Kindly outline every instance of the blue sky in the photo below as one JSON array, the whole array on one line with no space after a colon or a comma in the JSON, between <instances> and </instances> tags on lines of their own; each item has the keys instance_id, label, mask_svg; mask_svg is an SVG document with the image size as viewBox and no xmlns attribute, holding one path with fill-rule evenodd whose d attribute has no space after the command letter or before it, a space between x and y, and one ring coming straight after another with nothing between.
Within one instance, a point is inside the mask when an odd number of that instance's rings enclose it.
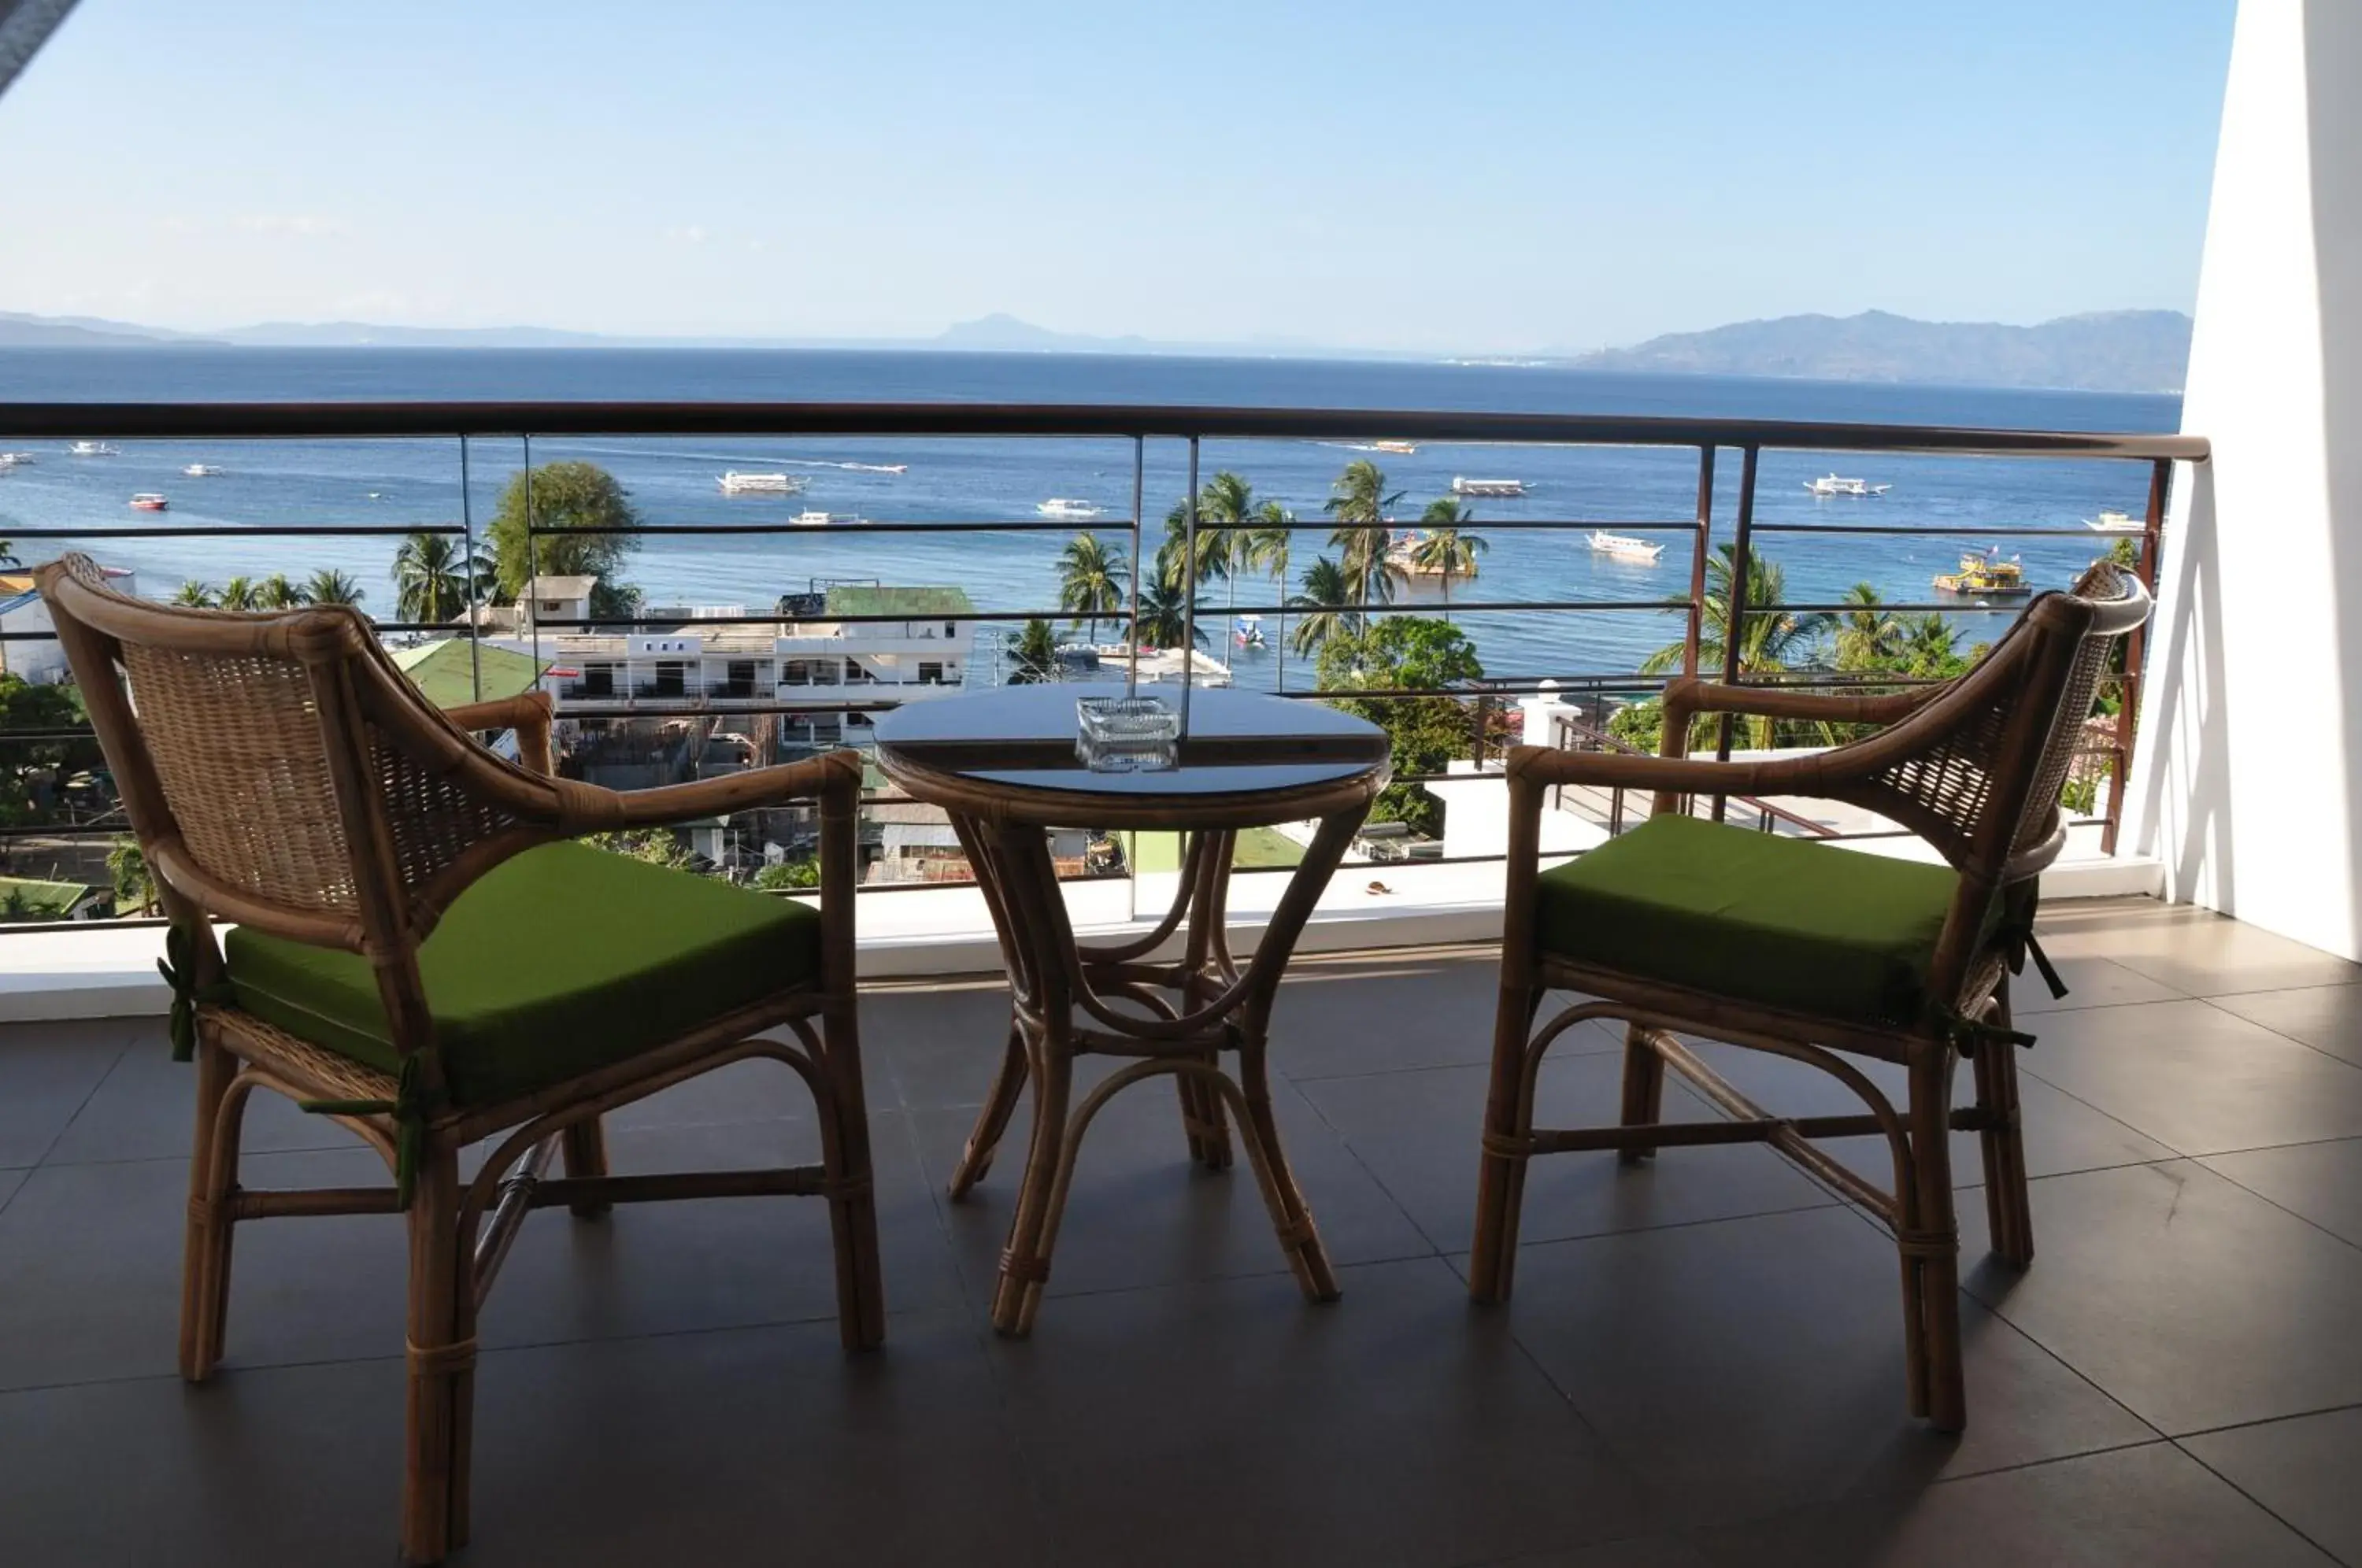
<instances>
[{"instance_id":1,"label":"blue sky","mask_svg":"<svg viewBox=\"0 0 2362 1568\"><path fill-rule=\"evenodd\" d=\"M269 319L550 326L619 332L919 337L995 310L1076 332L1473 351L1585 348L1766 315L1882 308L1921 316L2027 322L2092 308L2189 306L2194 289L2234 0L1986 0L1971 5L1701 0L1360 0L1353 4L839 0L834 4L270 4L85 0L0 105L0 309L96 315L199 328Z\"/></svg>"}]
</instances>

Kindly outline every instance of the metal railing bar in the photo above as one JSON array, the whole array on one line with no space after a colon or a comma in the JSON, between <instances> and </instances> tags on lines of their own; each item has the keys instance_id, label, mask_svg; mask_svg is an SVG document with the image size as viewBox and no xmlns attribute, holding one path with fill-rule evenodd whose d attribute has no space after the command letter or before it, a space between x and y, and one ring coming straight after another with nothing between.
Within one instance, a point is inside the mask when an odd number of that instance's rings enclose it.
<instances>
[{"instance_id":1,"label":"metal railing bar","mask_svg":"<svg viewBox=\"0 0 2362 1568\"><path fill-rule=\"evenodd\" d=\"M1597 446L1762 447L1816 452L1880 452L2206 460L2212 450L2205 438L2170 434L2014 430L1972 427L1629 415L1540 414L1364 409L1282 409L1187 405L902 403L766 403L556 401L552 402L0 403L0 432L13 438L318 438L714 435L825 436L962 436L1352 439L1380 430L1403 439Z\"/></svg>"},{"instance_id":2,"label":"metal railing bar","mask_svg":"<svg viewBox=\"0 0 2362 1568\"><path fill-rule=\"evenodd\" d=\"M1131 531L1132 525L1130 518L1095 518L1087 520L964 520L939 522L848 520L820 524L650 524L632 525L599 525L529 529L534 537L615 535L647 536L767 536L793 535L911 533L916 532L965 533L983 532L1065 534L1097 529Z\"/></svg>"},{"instance_id":3,"label":"metal railing bar","mask_svg":"<svg viewBox=\"0 0 2362 1568\"><path fill-rule=\"evenodd\" d=\"M2042 525L1981 527L1972 525L1773 524L1758 522L1753 528L1758 535L1770 533L1998 538L2023 536L2081 537L2103 542L2119 537L2137 537L2137 532L2105 533L2081 526L2055 526Z\"/></svg>"},{"instance_id":4,"label":"metal railing bar","mask_svg":"<svg viewBox=\"0 0 2362 1568\"><path fill-rule=\"evenodd\" d=\"M462 537L465 532L460 525L423 524L415 525L213 525L72 528L62 527L10 528L7 536L12 542L30 539L95 540L148 538L269 536L407 536L415 533Z\"/></svg>"}]
</instances>

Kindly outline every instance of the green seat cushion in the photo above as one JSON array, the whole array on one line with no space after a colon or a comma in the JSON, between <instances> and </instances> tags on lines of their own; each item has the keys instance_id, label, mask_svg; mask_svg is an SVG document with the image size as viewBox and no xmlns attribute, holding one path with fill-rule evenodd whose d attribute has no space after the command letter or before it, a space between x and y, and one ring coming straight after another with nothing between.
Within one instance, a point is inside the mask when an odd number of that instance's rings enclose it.
<instances>
[{"instance_id":1,"label":"green seat cushion","mask_svg":"<svg viewBox=\"0 0 2362 1568\"><path fill-rule=\"evenodd\" d=\"M821 916L811 907L568 841L538 846L506 860L464 891L422 945L418 963L452 1100L458 1105L491 1105L662 1044L721 1015L819 975ZM243 926L228 933L225 948L229 980L239 1006L302 1039L391 1073L400 1066L371 967L359 955L281 939Z\"/></svg>"},{"instance_id":2,"label":"green seat cushion","mask_svg":"<svg viewBox=\"0 0 2362 1568\"><path fill-rule=\"evenodd\" d=\"M1896 859L1685 816L1659 816L1538 878L1536 935L1540 951L1628 975L1741 1000L1871 1025L1915 1026L1930 1015L1927 988L1934 952L1959 881L1948 867Z\"/></svg>"}]
</instances>

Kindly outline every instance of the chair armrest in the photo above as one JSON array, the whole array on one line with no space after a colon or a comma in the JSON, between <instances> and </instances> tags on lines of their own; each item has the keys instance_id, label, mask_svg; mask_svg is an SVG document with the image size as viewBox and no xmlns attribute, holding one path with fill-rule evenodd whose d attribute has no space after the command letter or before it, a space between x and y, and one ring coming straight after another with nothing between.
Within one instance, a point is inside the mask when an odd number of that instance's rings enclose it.
<instances>
[{"instance_id":1,"label":"chair armrest","mask_svg":"<svg viewBox=\"0 0 2362 1568\"><path fill-rule=\"evenodd\" d=\"M1562 785L1650 790L1663 794L1811 795L1821 793L1827 770L1821 761L1827 752L1767 761L1734 762L1518 745L1511 750L1507 764L1508 776L1539 789Z\"/></svg>"},{"instance_id":2,"label":"chair armrest","mask_svg":"<svg viewBox=\"0 0 2362 1568\"><path fill-rule=\"evenodd\" d=\"M1672 734L1677 714L1683 723L1697 713L1725 713L1836 723L1888 724L1918 709L1947 688L1936 686L1864 696L1811 692L1784 688L1731 686L1688 677L1670 681L1663 694L1667 733Z\"/></svg>"},{"instance_id":3,"label":"chair armrest","mask_svg":"<svg viewBox=\"0 0 2362 1568\"><path fill-rule=\"evenodd\" d=\"M858 753L840 751L803 761L756 769L711 779L620 792L570 779L557 779L563 829L570 834L671 825L709 816L780 804L791 800L838 797L848 802L858 797L861 775Z\"/></svg>"},{"instance_id":4,"label":"chair armrest","mask_svg":"<svg viewBox=\"0 0 2362 1568\"><path fill-rule=\"evenodd\" d=\"M518 736L520 764L529 770L546 777L555 773L550 744L553 701L546 692L535 690L511 697L457 706L443 710L444 716L463 730L477 731L515 730Z\"/></svg>"}]
</instances>

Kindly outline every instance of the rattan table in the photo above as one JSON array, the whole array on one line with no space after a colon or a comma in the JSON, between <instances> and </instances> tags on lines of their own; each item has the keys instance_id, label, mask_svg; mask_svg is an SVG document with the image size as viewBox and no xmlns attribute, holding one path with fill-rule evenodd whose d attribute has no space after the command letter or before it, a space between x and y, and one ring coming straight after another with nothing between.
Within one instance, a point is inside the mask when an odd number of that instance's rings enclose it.
<instances>
[{"instance_id":1,"label":"rattan table","mask_svg":"<svg viewBox=\"0 0 2362 1568\"><path fill-rule=\"evenodd\" d=\"M1019 686L901 707L877 725L879 767L913 799L946 809L993 919L1012 988L1012 1015L1001 1066L949 1187L957 1201L985 1175L1021 1095L1031 1083L1034 1110L1031 1147L991 1311L995 1328L1014 1337L1032 1329L1079 1147L1091 1120L1118 1091L1153 1076L1175 1077L1190 1156L1217 1170L1230 1165L1234 1121L1291 1266L1308 1298L1335 1299L1337 1282L1281 1146L1271 1104L1266 1062L1268 1021L1279 982L1304 924L1390 772L1385 735L1373 724L1325 706L1219 689L1193 692L1176 767L1128 774L1087 771L1076 758L1076 696L1107 691L1102 685ZM1078 942L1056 881L1047 829L1178 831L1185 835L1178 894L1153 929L1111 944ZM1253 952L1242 964L1230 951L1226 911L1231 857L1241 829L1308 821L1319 824ZM1076 1056L1094 1053L1135 1058L1075 1102L1071 1072ZM1224 1051L1238 1054L1235 1077L1221 1066Z\"/></svg>"}]
</instances>

